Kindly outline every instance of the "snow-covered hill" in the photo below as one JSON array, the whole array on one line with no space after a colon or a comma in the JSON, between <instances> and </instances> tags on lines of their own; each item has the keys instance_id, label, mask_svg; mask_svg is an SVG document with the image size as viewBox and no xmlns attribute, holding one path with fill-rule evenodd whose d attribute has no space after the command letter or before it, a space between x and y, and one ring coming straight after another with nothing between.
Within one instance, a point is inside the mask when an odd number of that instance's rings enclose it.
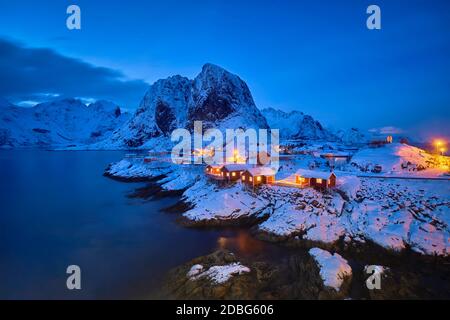
<instances>
[{"instance_id":1,"label":"snow-covered hill","mask_svg":"<svg viewBox=\"0 0 450 320\"><path fill-rule=\"evenodd\" d=\"M336 140L336 137L322 126L319 122L315 120L310 116L298 111L292 111L288 113L283 111L272 108L267 108L262 110L262 114L266 117L268 123L271 128L280 130L280 135L282 139L292 139L315 140L329 140L331 141Z\"/></svg>"},{"instance_id":2,"label":"snow-covered hill","mask_svg":"<svg viewBox=\"0 0 450 320\"><path fill-rule=\"evenodd\" d=\"M31 108L24 108L15 106L3 99L0 103L1 112L0 121L0 148L26 148L30 147L47 148L63 148L94 143L106 139L116 129L128 120L128 114L122 114L119 107L111 102L103 101L98 101L87 106L77 99L67 99L39 104Z\"/></svg>"},{"instance_id":3,"label":"snow-covered hill","mask_svg":"<svg viewBox=\"0 0 450 320\"><path fill-rule=\"evenodd\" d=\"M367 134L356 128L352 128L345 130L343 129L337 130L334 134L340 141L346 144L352 145L355 144L362 144L367 143L371 141L371 137Z\"/></svg>"},{"instance_id":4,"label":"snow-covered hill","mask_svg":"<svg viewBox=\"0 0 450 320\"><path fill-rule=\"evenodd\" d=\"M192 130L194 121L203 121L204 129L213 127L221 130L243 128L268 128L267 121L256 107L249 89L243 80L220 67L210 64L205 64L200 74L193 80L180 76L175 76L155 82L149 89L132 119L115 133L109 141L105 141L97 146L101 148L155 148L167 145L171 132L177 128L184 128Z\"/></svg>"},{"instance_id":5,"label":"snow-covered hill","mask_svg":"<svg viewBox=\"0 0 450 320\"><path fill-rule=\"evenodd\" d=\"M436 175L442 174L448 171L444 165L444 161L448 166L450 163L450 158L433 155L419 148L404 144L396 143L384 145L380 147L374 148L367 147L362 149L353 156L351 161L353 165L360 170L368 172L373 171L377 165L383 174L412 174L416 175L420 174L425 175L429 174Z\"/></svg>"}]
</instances>

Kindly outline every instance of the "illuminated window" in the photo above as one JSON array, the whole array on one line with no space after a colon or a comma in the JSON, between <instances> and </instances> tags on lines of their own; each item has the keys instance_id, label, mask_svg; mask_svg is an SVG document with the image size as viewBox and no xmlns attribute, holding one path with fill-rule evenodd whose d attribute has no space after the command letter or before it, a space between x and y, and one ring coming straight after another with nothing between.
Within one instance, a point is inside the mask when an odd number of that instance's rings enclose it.
<instances>
[{"instance_id":1,"label":"illuminated window","mask_svg":"<svg viewBox=\"0 0 450 320\"><path fill-rule=\"evenodd\" d=\"M229 177L229 173L226 173L226 176Z\"/></svg>"},{"instance_id":2,"label":"illuminated window","mask_svg":"<svg viewBox=\"0 0 450 320\"><path fill-rule=\"evenodd\" d=\"M245 176L242 176L242 181L245 181Z\"/></svg>"},{"instance_id":3,"label":"illuminated window","mask_svg":"<svg viewBox=\"0 0 450 320\"><path fill-rule=\"evenodd\" d=\"M234 178L236 176L236 172L233 172L232 175Z\"/></svg>"},{"instance_id":4,"label":"illuminated window","mask_svg":"<svg viewBox=\"0 0 450 320\"><path fill-rule=\"evenodd\" d=\"M322 181L324 180L320 179L316 179L316 181L318 184L322 184Z\"/></svg>"},{"instance_id":5,"label":"illuminated window","mask_svg":"<svg viewBox=\"0 0 450 320\"><path fill-rule=\"evenodd\" d=\"M251 177L249 177L249 181L252 182L253 180L253 178Z\"/></svg>"},{"instance_id":6,"label":"illuminated window","mask_svg":"<svg viewBox=\"0 0 450 320\"><path fill-rule=\"evenodd\" d=\"M258 182L261 182L262 178L261 176L258 176L257 179Z\"/></svg>"}]
</instances>

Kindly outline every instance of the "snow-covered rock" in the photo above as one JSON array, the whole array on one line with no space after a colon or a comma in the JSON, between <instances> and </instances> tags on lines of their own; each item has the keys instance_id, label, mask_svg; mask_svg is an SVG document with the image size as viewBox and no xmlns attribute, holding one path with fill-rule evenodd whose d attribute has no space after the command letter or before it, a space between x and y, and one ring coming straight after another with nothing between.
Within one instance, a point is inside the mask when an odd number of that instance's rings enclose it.
<instances>
[{"instance_id":1,"label":"snow-covered rock","mask_svg":"<svg viewBox=\"0 0 450 320\"><path fill-rule=\"evenodd\" d=\"M76 99L65 99L46 103L39 104L31 108L18 107L4 101L0 103L2 110L0 120L0 147L26 147L65 148L69 146L76 146L94 143L105 139L111 135L113 131L123 124L128 118L128 114L122 114L120 108L111 102L103 101L98 101L88 106Z\"/></svg>"},{"instance_id":2,"label":"snow-covered rock","mask_svg":"<svg viewBox=\"0 0 450 320\"><path fill-rule=\"evenodd\" d=\"M334 133L337 138L342 142L346 144L353 145L357 145L367 143L370 141L370 137L368 133L365 133L360 130L356 128L351 128L347 130L343 129L338 130Z\"/></svg>"},{"instance_id":3,"label":"snow-covered rock","mask_svg":"<svg viewBox=\"0 0 450 320\"><path fill-rule=\"evenodd\" d=\"M212 266L204 272L202 265L194 265L187 274L188 278L193 281L203 278L209 279L212 283L217 284L222 284L230 280L233 276L238 275L245 273L249 273L251 270L247 267L238 262L219 266Z\"/></svg>"},{"instance_id":4,"label":"snow-covered rock","mask_svg":"<svg viewBox=\"0 0 450 320\"><path fill-rule=\"evenodd\" d=\"M266 214L269 208L267 199L262 197L254 196L242 189L240 182L229 187L218 187L214 184L212 184L205 179L200 179L183 194L185 201L193 205L192 209L184 213L183 216L193 222L222 222L231 221L250 217L254 218Z\"/></svg>"},{"instance_id":5,"label":"snow-covered rock","mask_svg":"<svg viewBox=\"0 0 450 320\"><path fill-rule=\"evenodd\" d=\"M171 132L177 128L185 128L192 131L194 121L202 121L205 129L213 127L223 131L227 129L268 128L267 121L256 107L249 89L244 81L220 67L210 64L205 64L200 74L193 80L179 76L172 77L155 82L149 89L132 119L113 135L110 140L98 145L99 148L142 148L163 149L169 146Z\"/></svg>"},{"instance_id":6,"label":"snow-covered rock","mask_svg":"<svg viewBox=\"0 0 450 320\"><path fill-rule=\"evenodd\" d=\"M189 107L188 126L192 125L193 121L203 121L206 127L212 127L224 130L228 128L240 128L244 129L251 128L268 128L268 125L264 117L256 106L250 91L246 83L236 75L230 73L222 68L212 64L205 64L202 69L201 73L194 79L192 90L192 103Z\"/></svg>"},{"instance_id":7,"label":"snow-covered rock","mask_svg":"<svg viewBox=\"0 0 450 320\"><path fill-rule=\"evenodd\" d=\"M259 225L259 230L265 232L275 235L285 237L294 234L300 234L301 239L326 243L334 243L345 234L345 229L340 219L335 216L341 214L344 205L344 201L339 194L327 195L325 198L322 193L311 188L300 190L293 188L288 188L276 187L266 191L273 194L273 200L275 203L275 208L273 214L265 221Z\"/></svg>"},{"instance_id":8,"label":"snow-covered rock","mask_svg":"<svg viewBox=\"0 0 450 320\"><path fill-rule=\"evenodd\" d=\"M435 181L395 179L390 181L378 179L362 179L361 189L358 193L357 201L352 203L353 209L348 218L346 225L347 232L355 238L362 237L394 251L400 251L409 246L413 250L421 254L447 256L450 251L450 203L448 181Z\"/></svg>"},{"instance_id":9,"label":"snow-covered rock","mask_svg":"<svg viewBox=\"0 0 450 320\"><path fill-rule=\"evenodd\" d=\"M313 257L317 264L320 269L320 274L325 286L332 288L339 292L343 283L346 278L351 277L352 273L352 270L347 261L338 254L336 253L332 254L327 251L323 250L319 248L313 248L309 250L310 255Z\"/></svg>"},{"instance_id":10,"label":"snow-covered rock","mask_svg":"<svg viewBox=\"0 0 450 320\"><path fill-rule=\"evenodd\" d=\"M271 129L280 129L280 138L285 139L319 140L335 140L336 138L333 134L328 131L317 121L310 116L298 111L286 112L272 108L266 108L261 111L266 118Z\"/></svg>"},{"instance_id":11,"label":"snow-covered rock","mask_svg":"<svg viewBox=\"0 0 450 320\"><path fill-rule=\"evenodd\" d=\"M447 171L446 169L439 169L439 163L437 157L419 148L405 144L395 143L373 148L368 147L362 149L353 156L351 161L354 166L363 171L373 171L377 165L381 167L381 172L385 174L405 174L410 173L417 174L418 172L427 173L427 169L434 168L441 171L441 174ZM450 158L446 157L439 157L448 162L450 162Z\"/></svg>"},{"instance_id":12,"label":"snow-covered rock","mask_svg":"<svg viewBox=\"0 0 450 320\"><path fill-rule=\"evenodd\" d=\"M365 265L364 270L365 273L369 272L369 268L373 270L373 274L380 275L384 274L385 272L389 270L389 268L384 266L378 265Z\"/></svg>"},{"instance_id":13,"label":"snow-covered rock","mask_svg":"<svg viewBox=\"0 0 450 320\"><path fill-rule=\"evenodd\" d=\"M431 255L448 256L450 251L450 203L448 181L430 180L359 178L352 176L339 176L337 190L322 192L309 188L300 189L274 186L262 186L255 192L249 192L242 187L240 182L224 186L220 186L208 180L203 173L203 166L188 165L182 166L164 162L145 163L141 160L125 159L109 167L107 171L111 176L127 179L147 177L161 177L159 182L164 190L183 190L183 200L190 205L182 217L195 225L237 224L241 221L257 223L261 235L269 235L268 239L294 239L327 245L332 245L344 238L346 244L370 241L392 251L400 251L409 248L423 255Z\"/></svg>"},{"instance_id":14,"label":"snow-covered rock","mask_svg":"<svg viewBox=\"0 0 450 320\"><path fill-rule=\"evenodd\" d=\"M199 264L196 264L191 267L192 268L188 271L187 276L188 278L192 278L192 277L196 276L204 271L204 267L203 266Z\"/></svg>"}]
</instances>

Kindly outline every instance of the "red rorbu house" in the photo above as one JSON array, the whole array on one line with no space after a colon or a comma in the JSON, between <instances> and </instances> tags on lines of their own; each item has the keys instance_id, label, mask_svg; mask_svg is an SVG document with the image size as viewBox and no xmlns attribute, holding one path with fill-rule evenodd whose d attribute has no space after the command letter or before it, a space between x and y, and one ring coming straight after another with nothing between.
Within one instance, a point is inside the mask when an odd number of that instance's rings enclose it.
<instances>
[{"instance_id":1,"label":"red rorbu house","mask_svg":"<svg viewBox=\"0 0 450 320\"><path fill-rule=\"evenodd\" d=\"M206 168L206 175L214 179L219 180L224 180L224 178L222 172L223 165L208 165Z\"/></svg>"},{"instance_id":2,"label":"red rorbu house","mask_svg":"<svg viewBox=\"0 0 450 320\"><path fill-rule=\"evenodd\" d=\"M246 185L254 187L263 184L270 184L275 182L275 176L276 172L272 168L266 167L253 167L255 168L250 168L245 171L241 176L241 181Z\"/></svg>"},{"instance_id":3,"label":"red rorbu house","mask_svg":"<svg viewBox=\"0 0 450 320\"><path fill-rule=\"evenodd\" d=\"M240 179L242 174L249 168L249 166L245 164L227 164L222 166L221 171L223 178L228 181L236 181Z\"/></svg>"},{"instance_id":4,"label":"red rorbu house","mask_svg":"<svg viewBox=\"0 0 450 320\"><path fill-rule=\"evenodd\" d=\"M334 172L326 172L309 170L303 169L298 169L295 175L295 183L301 186L307 186L324 188L333 187L336 185L336 176Z\"/></svg>"}]
</instances>

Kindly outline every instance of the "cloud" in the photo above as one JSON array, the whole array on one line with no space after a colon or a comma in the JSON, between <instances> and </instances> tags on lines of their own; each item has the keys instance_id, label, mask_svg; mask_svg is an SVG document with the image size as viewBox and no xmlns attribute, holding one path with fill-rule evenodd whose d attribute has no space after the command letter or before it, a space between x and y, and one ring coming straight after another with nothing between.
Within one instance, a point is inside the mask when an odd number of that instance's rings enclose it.
<instances>
[{"instance_id":1,"label":"cloud","mask_svg":"<svg viewBox=\"0 0 450 320\"><path fill-rule=\"evenodd\" d=\"M404 133L404 130L401 129L393 126L386 126L384 127L378 128L374 128L369 130L370 132L376 134L389 135L393 135L400 134Z\"/></svg>"},{"instance_id":2,"label":"cloud","mask_svg":"<svg viewBox=\"0 0 450 320\"><path fill-rule=\"evenodd\" d=\"M141 80L126 80L124 74L117 70L95 66L77 59L64 56L50 49L44 48L30 48L8 40L0 39L0 95L14 102L27 101L47 101L55 98L72 97L83 97L87 99L107 99L127 108L132 109L136 108L148 88L148 84Z\"/></svg>"}]
</instances>

